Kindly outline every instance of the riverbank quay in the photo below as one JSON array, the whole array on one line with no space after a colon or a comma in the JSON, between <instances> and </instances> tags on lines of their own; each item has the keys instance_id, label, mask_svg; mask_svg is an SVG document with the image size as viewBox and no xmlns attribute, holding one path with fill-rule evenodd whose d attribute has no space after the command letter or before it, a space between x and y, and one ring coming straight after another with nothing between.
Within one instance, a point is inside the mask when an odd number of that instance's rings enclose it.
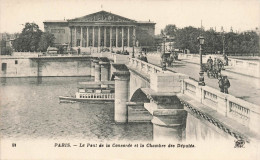
<instances>
[{"instance_id":1,"label":"riverbank quay","mask_svg":"<svg viewBox=\"0 0 260 160\"><path fill-rule=\"evenodd\" d=\"M1 63L0 67L0 77L4 78L5 77L47 77L68 76L91 76L90 69L91 65L91 61L92 55L77 55L73 54L61 55L44 55L35 53L33 54L28 54L8 56L1 56L0 59Z\"/></svg>"}]
</instances>

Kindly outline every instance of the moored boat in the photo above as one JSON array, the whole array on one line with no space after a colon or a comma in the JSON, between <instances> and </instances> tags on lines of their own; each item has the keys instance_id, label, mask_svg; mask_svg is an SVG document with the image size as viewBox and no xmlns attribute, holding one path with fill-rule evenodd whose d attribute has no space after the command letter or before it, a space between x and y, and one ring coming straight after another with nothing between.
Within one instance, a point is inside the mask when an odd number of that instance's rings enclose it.
<instances>
[{"instance_id":1,"label":"moored boat","mask_svg":"<svg viewBox=\"0 0 260 160\"><path fill-rule=\"evenodd\" d=\"M59 96L60 103L61 102L75 102L73 101L80 102L114 102L114 96L115 98L114 89L114 82L88 82L90 83L85 82L81 82L80 84L79 82L78 92L76 92L74 97L70 96Z\"/></svg>"}]
</instances>

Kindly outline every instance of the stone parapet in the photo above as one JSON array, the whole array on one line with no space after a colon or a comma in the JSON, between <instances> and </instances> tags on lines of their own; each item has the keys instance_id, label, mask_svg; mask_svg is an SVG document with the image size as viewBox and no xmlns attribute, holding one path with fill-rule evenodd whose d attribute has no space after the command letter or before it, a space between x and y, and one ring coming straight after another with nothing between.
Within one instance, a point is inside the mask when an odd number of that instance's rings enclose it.
<instances>
[{"instance_id":1,"label":"stone parapet","mask_svg":"<svg viewBox=\"0 0 260 160\"><path fill-rule=\"evenodd\" d=\"M180 73L157 73L155 74L151 74L150 77L151 89L155 90L157 92L172 92L177 93L181 92L181 89L182 81L180 80L188 78L188 76Z\"/></svg>"},{"instance_id":2,"label":"stone parapet","mask_svg":"<svg viewBox=\"0 0 260 160\"><path fill-rule=\"evenodd\" d=\"M183 83L182 88L182 93L189 96L190 97L208 107L216 111L222 115L235 120L239 123L244 125L254 132L259 133L260 131L260 127L258 127L257 123L259 122L260 118L260 107L256 105L235 97L231 95L227 94L225 94L217 90L207 86L199 86L197 82L189 79L184 79L182 83Z\"/></svg>"}]
</instances>

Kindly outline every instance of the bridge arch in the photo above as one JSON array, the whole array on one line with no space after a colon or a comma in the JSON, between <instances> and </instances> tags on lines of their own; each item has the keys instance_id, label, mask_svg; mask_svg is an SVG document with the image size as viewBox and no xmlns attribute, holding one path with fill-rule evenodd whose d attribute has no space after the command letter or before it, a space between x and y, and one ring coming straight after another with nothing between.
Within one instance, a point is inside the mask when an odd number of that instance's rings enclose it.
<instances>
[{"instance_id":1,"label":"bridge arch","mask_svg":"<svg viewBox=\"0 0 260 160\"><path fill-rule=\"evenodd\" d=\"M133 94L131 98L130 97L130 102L138 102L149 103L150 101L147 96L143 91L141 88L138 88Z\"/></svg>"}]
</instances>

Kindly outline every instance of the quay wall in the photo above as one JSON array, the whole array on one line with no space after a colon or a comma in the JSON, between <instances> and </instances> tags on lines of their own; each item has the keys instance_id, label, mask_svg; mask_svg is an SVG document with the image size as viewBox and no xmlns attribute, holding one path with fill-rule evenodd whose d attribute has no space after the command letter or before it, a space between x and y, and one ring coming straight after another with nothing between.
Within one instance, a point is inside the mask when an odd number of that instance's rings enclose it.
<instances>
[{"instance_id":1,"label":"quay wall","mask_svg":"<svg viewBox=\"0 0 260 160\"><path fill-rule=\"evenodd\" d=\"M21 58L10 57L8 58L1 58L0 72L0 77L23 77L54 76L90 76L90 59L68 59L70 58L64 59L45 59Z\"/></svg>"},{"instance_id":2,"label":"quay wall","mask_svg":"<svg viewBox=\"0 0 260 160\"><path fill-rule=\"evenodd\" d=\"M216 140L214 141L221 140L230 140L234 141L236 139L223 131L217 128L212 124L200 118L198 118L194 115L193 115L188 112L186 127L186 140L189 141L199 141Z\"/></svg>"}]
</instances>

